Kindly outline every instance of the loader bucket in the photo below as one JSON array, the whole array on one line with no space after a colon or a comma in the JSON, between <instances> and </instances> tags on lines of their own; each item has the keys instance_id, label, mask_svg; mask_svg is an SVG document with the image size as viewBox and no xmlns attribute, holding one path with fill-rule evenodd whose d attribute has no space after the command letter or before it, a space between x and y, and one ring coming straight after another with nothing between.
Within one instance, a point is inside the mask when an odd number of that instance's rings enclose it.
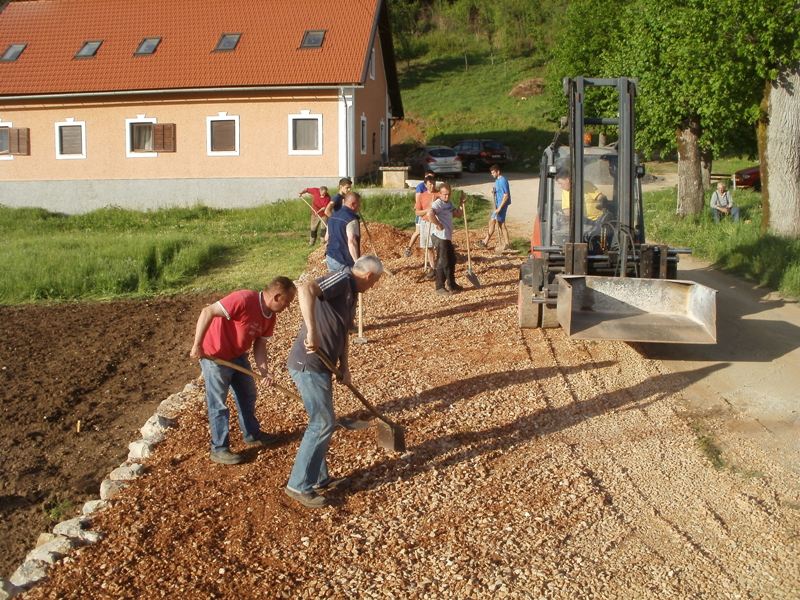
<instances>
[{"instance_id":1,"label":"loader bucket","mask_svg":"<svg viewBox=\"0 0 800 600\"><path fill-rule=\"evenodd\" d=\"M716 290L690 281L572 275L559 276L557 312L559 322L570 338L579 339L636 341L642 342L710 344L716 343Z\"/></svg>"}]
</instances>

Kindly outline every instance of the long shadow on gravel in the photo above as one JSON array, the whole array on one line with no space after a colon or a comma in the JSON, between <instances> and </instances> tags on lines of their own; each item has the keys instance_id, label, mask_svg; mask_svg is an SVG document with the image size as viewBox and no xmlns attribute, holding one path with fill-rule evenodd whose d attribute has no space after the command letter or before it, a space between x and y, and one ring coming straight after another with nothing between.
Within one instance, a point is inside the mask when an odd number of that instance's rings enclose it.
<instances>
[{"instance_id":1,"label":"long shadow on gravel","mask_svg":"<svg viewBox=\"0 0 800 600\"><path fill-rule=\"evenodd\" d=\"M450 306L443 306L438 311L436 306L430 310L423 310L404 314L402 318L390 319L385 319L375 324L370 324L364 331L371 331L399 326L406 326L411 323L442 319L466 313L473 314L481 312L489 312L506 309L511 305L516 303L516 293L504 293L495 295L492 300L480 300L472 303ZM445 305L448 299L440 300L441 305ZM469 294L469 290L459 293L459 295ZM433 295L433 287L429 290ZM509 282L501 284L507 286Z\"/></svg>"},{"instance_id":2,"label":"long shadow on gravel","mask_svg":"<svg viewBox=\"0 0 800 600\"><path fill-rule=\"evenodd\" d=\"M441 470L478 456L496 452L503 453L536 437L543 437L569 428L579 423L618 409L642 409L652 404L684 389L687 384L704 378L726 365L712 365L689 372L662 374L618 391L598 394L591 399L556 408L544 408L506 424L473 432L459 432L428 440L417 446L410 447L411 456L406 458L390 458L369 468L358 470L352 474L352 490L369 489L397 480L398 475L403 480L408 480L419 474L435 469ZM463 381L431 390L428 395L446 395L445 389L462 389ZM494 375L500 377L508 373Z\"/></svg>"}]
</instances>

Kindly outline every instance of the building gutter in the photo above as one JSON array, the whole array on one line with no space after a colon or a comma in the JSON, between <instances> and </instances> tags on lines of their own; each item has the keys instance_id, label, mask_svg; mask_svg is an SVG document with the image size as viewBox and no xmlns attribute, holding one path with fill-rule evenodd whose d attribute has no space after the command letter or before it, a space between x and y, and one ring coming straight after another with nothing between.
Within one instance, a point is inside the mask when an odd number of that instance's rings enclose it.
<instances>
[{"instance_id":1,"label":"building gutter","mask_svg":"<svg viewBox=\"0 0 800 600\"><path fill-rule=\"evenodd\" d=\"M342 89L342 85L325 85L321 86L247 86L225 87L187 88L175 88L148 90L127 90L96 92L80 92L66 93L14 95L12 96L0 95L0 101L65 99L78 98L113 97L148 95L221 93L240 92L326 91L338 91ZM347 87L358 88L363 88L364 84L347 84Z\"/></svg>"}]
</instances>

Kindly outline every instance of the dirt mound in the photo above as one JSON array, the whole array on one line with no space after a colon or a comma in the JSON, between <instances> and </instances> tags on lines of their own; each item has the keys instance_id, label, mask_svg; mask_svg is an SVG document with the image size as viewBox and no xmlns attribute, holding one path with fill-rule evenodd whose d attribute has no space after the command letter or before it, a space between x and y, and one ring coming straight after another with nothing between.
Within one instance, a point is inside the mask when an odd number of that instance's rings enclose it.
<instances>
[{"instance_id":1,"label":"dirt mound","mask_svg":"<svg viewBox=\"0 0 800 600\"><path fill-rule=\"evenodd\" d=\"M541 78L530 78L532 79L525 80L516 84L509 94L509 96L525 99L525 98L542 94L544 90L544 80Z\"/></svg>"}]
</instances>

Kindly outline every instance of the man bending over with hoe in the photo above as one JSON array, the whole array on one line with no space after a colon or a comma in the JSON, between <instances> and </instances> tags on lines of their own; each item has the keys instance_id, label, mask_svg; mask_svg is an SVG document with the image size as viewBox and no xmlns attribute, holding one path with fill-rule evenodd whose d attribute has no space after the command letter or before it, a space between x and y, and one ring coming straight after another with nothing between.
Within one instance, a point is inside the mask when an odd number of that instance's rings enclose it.
<instances>
[{"instance_id":1,"label":"man bending over with hoe","mask_svg":"<svg viewBox=\"0 0 800 600\"><path fill-rule=\"evenodd\" d=\"M288 370L300 393L309 418L286 488L286 494L307 508L321 508L327 505L326 497L317 494L319 490L332 489L342 483L344 479L332 479L328 473L326 457L336 422L333 403L332 375L315 352L320 350L334 365L338 363L342 377L341 383L348 383L350 379L348 359L349 341L349 330L354 318L357 295L371 289L379 280L383 272L382 262L374 255L365 255L357 259L352 268L329 273L320 278L301 284L298 291L300 307L303 319L300 330L292 346L287 361Z\"/></svg>"},{"instance_id":2,"label":"man bending over with hoe","mask_svg":"<svg viewBox=\"0 0 800 600\"><path fill-rule=\"evenodd\" d=\"M217 302L204 307L197 321L194 341L190 354L191 358L199 359L205 383L211 442L210 460L222 464L239 464L244 457L229 450L229 410L226 403L229 387L232 391L237 407L239 424L246 444L266 446L276 443L277 438L262 432L255 414L256 388L254 378L215 362L214 358L223 359L250 370L248 352L252 346L257 371L269 385L271 380L267 368L268 356L266 342L273 334L277 314L287 308L296 296L296 286L289 278L276 277L262 292L247 290L235 291Z\"/></svg>"}]
</instances>

